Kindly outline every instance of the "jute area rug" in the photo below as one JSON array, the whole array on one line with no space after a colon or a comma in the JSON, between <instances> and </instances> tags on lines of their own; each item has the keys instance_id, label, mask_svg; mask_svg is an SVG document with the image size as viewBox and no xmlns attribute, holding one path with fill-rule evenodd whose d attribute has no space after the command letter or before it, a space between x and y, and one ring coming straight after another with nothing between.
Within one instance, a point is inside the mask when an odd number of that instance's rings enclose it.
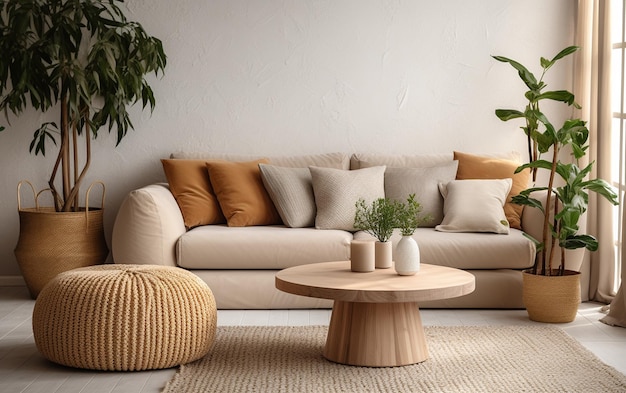
<instances>
[{"instance_id":1,"label":"jute area rug","mask_svg":"<svg viewBox=\"0 0 626 393\"><path fill-rule=\"evenodd\" d=\"M422 363L401 367L376 368L348 366L332 363L321 357L327 331L327 326L282 327L219 327L214 346L207 356L195 362L184 365L166 386L164 392L437 392L585 392L626 392L626 376L600 361L597 357L557 327L547 326L478 326L425 327L431 359Z\"/></svg>"}]
</instances>

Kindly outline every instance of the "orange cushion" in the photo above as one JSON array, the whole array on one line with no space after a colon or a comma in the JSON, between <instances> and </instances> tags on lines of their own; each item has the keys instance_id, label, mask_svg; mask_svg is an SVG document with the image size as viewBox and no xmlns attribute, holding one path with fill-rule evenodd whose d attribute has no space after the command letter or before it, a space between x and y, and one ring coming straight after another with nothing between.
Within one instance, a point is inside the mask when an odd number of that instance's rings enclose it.
<instances>
[{"instance_id":1,"label":"orange cushion","mask_svg":"<svg viewBox=\"0 0 626 393\"><path fill-rule=\"evenodd\" d=\"M259 163L270 163L267 159L248 162L213 161L207 161L206 165L211 183L227 222L228 226L239 227L245 226L283 224L272 201L263 184L260 170L258 166Z\"/></svg>"},{"instance_id":2,"label":"orange cushion","mask_svg":"<svg viewBox=\"0 0 626 393\"><path fill-rule=\"evenodd\" d=\"M454 160L458 160L458 167L456 179L460 180L471 179L500 179L511 178L513 182L511 189L507 197L507 201L504 206L505 214L511 228L521 229L521 217L524 206L511 203L510 201L512 197L518 194L524 189L528 188L530 176L529 168L517 174L513 173L520 164L514 161L499 158L474 155L454 151Z\"/></svg>"},{"instance_id":3,"label":"orange cushion","mask_svg":"<svg viewBox=\"0 0 626 393\"><path fill-rule=\"evenodd\" d=\"M208 174L206 170L206 160L162 159L161 162L172 193L177 201L183 217L185 225L188 229L202 225L216 224L225 223L226 221L210 183Z\"/></svg>"}]
</instances>

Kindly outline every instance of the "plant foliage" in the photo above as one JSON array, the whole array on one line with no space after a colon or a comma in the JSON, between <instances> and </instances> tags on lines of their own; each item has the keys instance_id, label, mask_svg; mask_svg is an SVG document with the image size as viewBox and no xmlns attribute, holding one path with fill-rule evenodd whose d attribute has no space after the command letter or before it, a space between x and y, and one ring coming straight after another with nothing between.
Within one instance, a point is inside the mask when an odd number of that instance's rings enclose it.
<instances>
[{"instance_id":1,"label":"plant foliage","mask_svg":"<svg viewBox=\"0 0 626 393\"><path fill-rule=\"evenodd\" d=\"M55 197L55 208L59 211L68 211L77 208L79 187L91 162L91 137L96 138L100 128L108 124L108 131L117 130L117 145L133 126L126 108L139 101L153 111L155 104L154 93L145 78L150 73L157 75L166 67L166 58L161 41L148 35L139 23L127 20L119 5L124 1L62 0L0 0L0 107L9 121L9 111L18 116L30 106L43 113L53 109L59 111L59 122L46 122L35 130L29 151L45 155L50 142L59 150L48 184ZM85 136L85 162L81 165L78 161L78 136ZM55 181L58 174L61 179L63 192L58 192Z\"/></svg>"},{"instance_id":2,"label":"plant foliage","mask_svg":"<svg viewBox=\"0 0 626 393\"><path fill-rule=\"evenodd\" d=\"M369 206L362 197L355 203L356 209L354 224L354 228L366 231L376 238L381 242L386 242L391 238L394 228L399 228L403 236L410 236L427 217L420 217L422 207L419 202L415 200L415 194L411 194L404 203L386 198L379 198L375 200Z\"/></svg>"},{"instance_id":3,"label":"plant foliage","mask_svg":"<svg viewBox=\"0 0 626 393\"><path fill-rule=\"evenodd\" d=\"M411 236L421 223L428 219L428 216L422 218L420 215L422 208L421 204L415 200L415 194L410 194L405 203L398 203L396 207L396 227L400 229L402 236Z\"/></svg>"},{"instance_id":4,"label":"plant foliage","mask_svg":"<svg viewBox=\"0 0 626 393\"><path fill-rule=\"evenodd\" d=\"M544 215L543 231L541 241L535 240L539 254L532 271L536 274L551 275L553 270L552 263L556 243L561 247L559 274L564 274L565 249L585 248L591 251L596 251L599 243L592 235L580 234L579 220L587 210L590 191L595 192L605 198L614 205L618 204L617 196L612 187L602 179L587 179L594 165L593 161L581 170L577 162L586 155L589 132L585 121L578 119L567 119L558 130L541 111L539 105L542 100L547 99L558 101L580 108L571 92L563 90L542 92L546 85L543 81L544 74L560 59L575 52L579 47L571 46L561 51L551 60L541 57L540 62L543 72L539 80L525 67L516 61L500 56L493 56L496 60L508 63L518 71L518 75L529 89L525 94L528 103L524 111L509 109L497 109L495 113L502 121L523 118L527 124L522 128L528 137L530 157L529 162L517 168L517 173L529 167L534 175L540 169L547 170L549 174L547 187L530 187L511 199L513 203L540 209ZM560 152L565 148L571 150L573 162L567 163L560 161ZM543 202L532 197L532 192L546 190L546 200ZM552 223L550 219L550 208L552 199L554 212ZM543 153L550 153L552 157L548 160L540 158ZM557 175L561 180L561 186L556 186L555 179ZM547 253L549 243L550 254Z\"/></svg>"},{"instance_id":5,"label":"plant foliage","mask_svg":"<svg viewBox=\"0 0 626 393\"><path fill-rule=\"evenodd\" d=\"M368 205L364 199L360 198L355 204L356 208L354 223L354 228L366 231L376 238L381 242L386 242L391 238L396 222L395 214L397 209L398 202L390 200L386 198L378 198Z\"/></svg>"}]
</instances>

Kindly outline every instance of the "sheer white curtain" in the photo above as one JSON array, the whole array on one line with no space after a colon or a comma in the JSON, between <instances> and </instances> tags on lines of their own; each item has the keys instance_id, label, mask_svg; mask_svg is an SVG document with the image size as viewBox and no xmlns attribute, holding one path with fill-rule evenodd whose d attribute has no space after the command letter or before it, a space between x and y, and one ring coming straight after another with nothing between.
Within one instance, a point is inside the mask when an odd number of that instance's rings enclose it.
<instances>
[{"instance_id":1,"label":"sheer white curtain","mask_svg":"<svg viewBox=\"0 0 626 393\"><path fill-rule=\"evenodd\" d=\"M622 258L621 262L622 266L621 273L621 284L617 293L610 306L608 315L601 319L601 321L607 324L617 326L626 327L626 293L624 290L624 280L626 277L626 253L622 252ZM622 230L622 238L621 242L622 246L626 243L626 231ZM626 222L626 209L624 209L622 223ZM626 203L626 199L625 197L622 203Z\"/></svg>"},{"instance_id":2,"label":"sheer white curtain","mask_svg":"<svg viewBox=\"0 0 626 393\"><path fill-rule=\"evenodd\" d=\"M612 156L611 145L612 141L611 130L612 117L611 104L611 55L612 49L610 0L578 0L576 44L581 47L576 58L574 92L583 109L578 115L589 122L590 136L589 160L594 160L596 164L593 176L608 179L613 178L611 161L617 158ZM613 231L613 207L603 199L591 194L589 203L587 231L598 238L600 247L597 252L589 254L590 262L590 299L606 302L611 301L609 314L601 321L611 325L626 326L626 294L621 286L616 296L612 296L613 285L617 269L615 265L615 241ZM622 282L626 273L626 258L622 252ZM626 240L626 233L622 230L622 245ZM626 219L626 213L622 222Z\"/></svg>"}]
</instances>

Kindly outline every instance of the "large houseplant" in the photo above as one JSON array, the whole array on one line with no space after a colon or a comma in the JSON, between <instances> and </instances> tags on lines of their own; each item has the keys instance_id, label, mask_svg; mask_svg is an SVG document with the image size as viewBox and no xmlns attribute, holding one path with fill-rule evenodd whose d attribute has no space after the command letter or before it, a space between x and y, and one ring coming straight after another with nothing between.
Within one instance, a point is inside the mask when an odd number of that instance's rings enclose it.
<instances>
[{"instance_id":1,"label":"large houseplant","mask_svg":"<svg viewBox=\"0 0 626 393\"><path fill-rule=\"evenodd\" d=\"M59 121L42 123L34 132L29 152L46 155L52 142L58 153L48 180L48 188L53 197L53 209L20 209L20 240L16 249L16 256L28 285L29 278L22 260L26 252L36 245L60 248L48 254L65 253L74 246L80 233L94 230L94 225L89 224L76 235L69 233L67 227L46 226L47 232L30 233L43 225L32 222L35 213L44 213L45 220L53 219L52 211L57 213L56 217L66 221L72 213L101 219L102 210L80 207L80 189L91 163L91 141L103 126L108 125L108 131L116 130L118 144L132 126L127 107L139 101L153 109L155 104L153 92L145 77L149 74L162 72L166 64L166 57L160 40L148 35L139 23L128 21L119 5L124 1L62 0L0 0L0 110L4 111L10 127L9 113L20 115L29 108L45 113L56 110ZM96 263L106 257L100 245L94 255L79 255L77 265ZM34 297L46 278L29 287ZM50 268L51 264L37 261L51 270L47 276L53 276L59 269Z\"/></svg>"},{"instance_id":2,"label":"large houseplant","mask_svg":"<svg viewBox=\"0 0 626 393\"><path fill-rule=\"evenodd\" d=\"M617 196L610 185L603 179L588 179L594 163L590 163L581 169L577 164L586 154L589 131L584 120L568 118L558 130L540 109L540 102L545 99L554 100L578 107L573 94L567 90L545 91L546 84L543 79L547 71L559 60L575 52L579 48L571 46L564 49L551 59L541 58L542 75L539 79L524 66L518 62L502 56L492 56L498 61L508 63L517 70L519 76L528 89L524 94L529 103L523 111L511 109L498 109L495 114L503 121L520 118L525 120L526 125L522 128L527 136L530 156L529 162L520 166L517 171L529 168L535 173L539 169L548 170L547 185L530 187L513 198L512 202L541 210L544 219L541 239L533 239L537 245L538 254L533 267L524 273L524 301L531 319L547 322L566 322L574 320L580 297L579 272L565 270L566 250L585 248L590 251L598 250L598 241L592 236L581 232L579 223L588 208L589 192L595 192L614 204L618 203ZM566 281L571 283L571 288L565 296L561 284ZM570 152L573 159L563 162L562 157L564 152ZM553 264L555 259L559 260L558 267L554 268ZM550 159L542 159L542 154L549 154ZM535 289L549 292L535 294ZM558 258L554 254L560 249ZM551 281L552 276L559 279Z\"/></svg>"}]
</instances>

